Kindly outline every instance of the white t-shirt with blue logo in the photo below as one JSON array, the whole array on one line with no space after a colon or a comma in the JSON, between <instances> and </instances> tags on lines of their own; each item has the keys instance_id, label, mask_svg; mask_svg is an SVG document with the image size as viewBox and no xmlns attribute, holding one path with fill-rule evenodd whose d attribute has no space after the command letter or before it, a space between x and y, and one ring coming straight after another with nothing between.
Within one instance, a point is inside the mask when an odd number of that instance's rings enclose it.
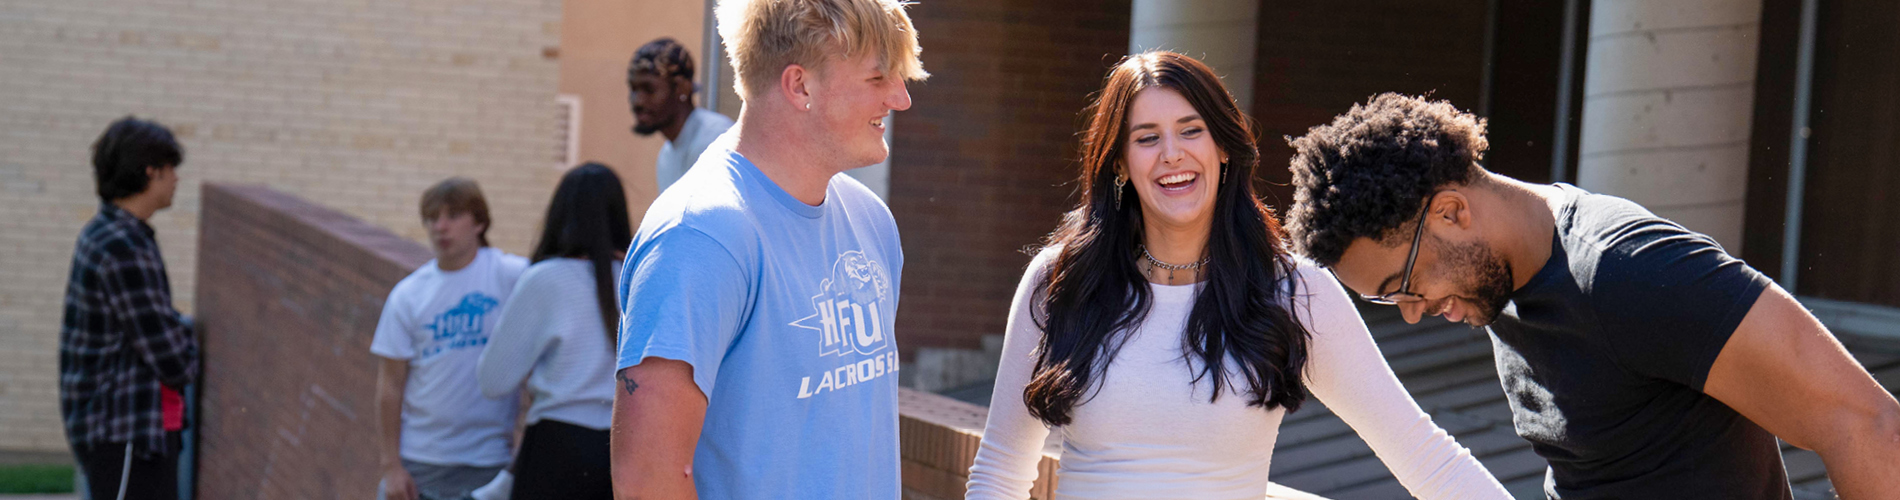
<instances>
[{"instance_id":1,"label":"white t-shirt with blue logo","mask_svg":"<svg viewBox=\"0 0 1900 500\"><path fill-rule=\"evenodd\" d=\"M902 263L899 235L889 209L871 191L845 174L831 177L821 206L808 206L780 188L737 152L718 148L708 151L680 182L661 195L645 215L621 273L623 318L617 370L653 357L685 361L694 367L694 379L709 401L693 464L695 485L701 499L787 498L899 498L898 357L893 332Z\"/></svg>"},{"instance_id":2,"label":"white t-shirt with blue logo","mask_svg":"<svg viewBox=\"0 0 1900 500\"><path fill-rule=\"evenodd\" d=\"M402 459L438 465L496 466L510 462L510 446L518 400L514 395L493 399L483 396L477 377L477 365L501 309L528 263L525 258L484 246L468 266L454 271L442 271L433 259L397 284L388 296L372 342L371 353L385 358L409 360L409 370L403 396L400 453Z\"/></svg>"}]
</instances>

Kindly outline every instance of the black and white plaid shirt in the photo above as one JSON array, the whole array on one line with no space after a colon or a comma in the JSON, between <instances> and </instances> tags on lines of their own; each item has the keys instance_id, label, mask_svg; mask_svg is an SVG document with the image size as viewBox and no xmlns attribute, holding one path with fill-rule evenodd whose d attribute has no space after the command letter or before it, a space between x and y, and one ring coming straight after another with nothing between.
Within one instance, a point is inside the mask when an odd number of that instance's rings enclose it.
<instances>
[{"instance_id":1,"label":"black and white plaid shirt","mask_svg":"<svg viewBox=\"0 0 1900 500\"><path fill-rule=\"evenodd\" d=\"M148 456L166 449L160 384L179 389L195 380L199 351L185 318L173 308L170 284L152 228L121 208L106 202L82 230L76 245L65 300L59 363L61 410L67 436L74 448L134 442L137 455Z\"/></svg>"}]
</instances>

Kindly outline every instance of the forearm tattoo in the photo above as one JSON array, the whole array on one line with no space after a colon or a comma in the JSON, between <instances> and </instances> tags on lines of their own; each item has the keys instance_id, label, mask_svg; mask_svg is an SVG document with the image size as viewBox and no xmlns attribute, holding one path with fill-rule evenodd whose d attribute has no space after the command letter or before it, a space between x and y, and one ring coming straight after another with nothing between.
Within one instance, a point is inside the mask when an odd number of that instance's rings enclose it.
<instances>
[{"instance_id":1,"label":"forearm tattoo","mask_svg":"<svg viewBox=\"0 0 1900 500\"><path fill-rule=\"evenodd\" d=\"M629 395L633 394L639 386L634 380L632 380L626 370L622 370L617 372L616 376L621 383L623 390Z\"/></svg>"}]
</instances>

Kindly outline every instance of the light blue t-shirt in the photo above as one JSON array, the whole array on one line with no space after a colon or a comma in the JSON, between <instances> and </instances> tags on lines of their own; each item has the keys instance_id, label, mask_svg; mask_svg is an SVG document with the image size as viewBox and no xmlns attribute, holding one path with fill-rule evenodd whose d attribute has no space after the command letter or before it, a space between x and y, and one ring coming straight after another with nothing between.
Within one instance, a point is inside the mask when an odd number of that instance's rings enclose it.
<instances>
[{"instance_id":1,"label":"light blue t-shirt","mask_svg":"<svg viewBox=\"0 0 1900 500\"><path fill-rule=\"evenodd\" d=\"M723 148L706 151L697 165L650 207L634 239L621 275L623 317L617 370L651 357L681 360L693 365L695 381L709 401L693 464L695 484L701 499L808 498L894 499L900 497L897 392L898 353L893 334L902 259L899 237L890 211L876 195L846 175L833 175L821 206L808 206L777 186L741 154Z\"/></svg>"}]
</instances>

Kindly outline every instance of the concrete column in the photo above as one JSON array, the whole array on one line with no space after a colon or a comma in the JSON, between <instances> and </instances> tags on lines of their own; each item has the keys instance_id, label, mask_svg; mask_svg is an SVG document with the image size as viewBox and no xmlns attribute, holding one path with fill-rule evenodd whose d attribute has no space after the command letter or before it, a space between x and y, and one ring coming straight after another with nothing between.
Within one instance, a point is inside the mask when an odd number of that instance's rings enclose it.
<instances>
[{"instance_id":1,"label":"concrete column","mask_svg":"<svg viewBox=\"0 0 1900 500\"><path fill-rule=\"evenodd\" d=\"M1213 68L1243 110L1250 110L1254 84L1259 6L1259 0L1133 0L1129 49L1131 54L1154 49L1170 50L1197 58Z\"/></svg>"},{"instance_id":2,"label":"concrete column","mask_svg":"<svg viewBox=\"0 0 1900 500\"><path fill-rule=\"evenodd\" d=\"M1741 252L1748 149L1762 0L1597 0L1592 3L1577 181L1581 188L1630 199L1690 229L1710 235L1734 255Z\"/></svg>"}]
</instances>

